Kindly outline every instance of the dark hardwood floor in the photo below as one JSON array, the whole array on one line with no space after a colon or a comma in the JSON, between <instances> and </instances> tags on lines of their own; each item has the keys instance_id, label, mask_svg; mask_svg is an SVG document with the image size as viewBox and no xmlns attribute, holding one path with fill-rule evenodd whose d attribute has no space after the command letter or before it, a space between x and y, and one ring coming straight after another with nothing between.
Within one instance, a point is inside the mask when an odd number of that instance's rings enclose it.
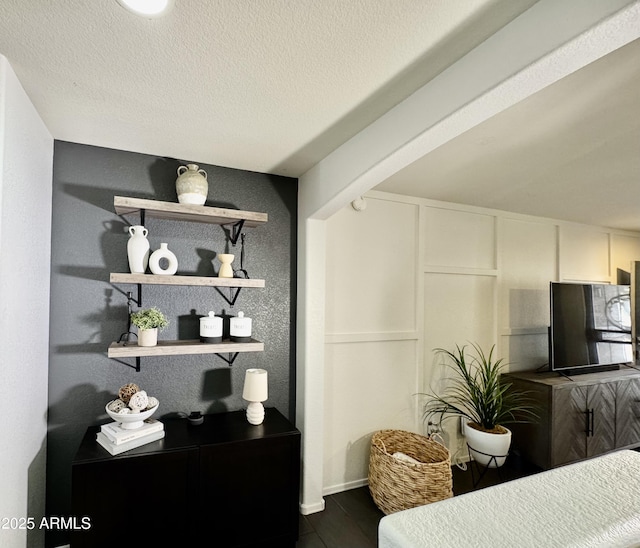
<instances>
[{"instance_id":1,"label":"dark hardwood floor","mask_svg":"<svg viewBox=\"0 0 640 548\"><path fill-rule=\"evenodd\" d=\"M300 534L297 548L377 548L377 530L379 521L384 515L376 506L369 493L368 487L363 487L325 497L325 511L300 517ZM463 470L456 466L452 467L454 496L535 473L541 470L524 461L516 455L511 455L501 469L490 469L480 478L481 470L470 464Z\"/></svg>"}]
</instances>

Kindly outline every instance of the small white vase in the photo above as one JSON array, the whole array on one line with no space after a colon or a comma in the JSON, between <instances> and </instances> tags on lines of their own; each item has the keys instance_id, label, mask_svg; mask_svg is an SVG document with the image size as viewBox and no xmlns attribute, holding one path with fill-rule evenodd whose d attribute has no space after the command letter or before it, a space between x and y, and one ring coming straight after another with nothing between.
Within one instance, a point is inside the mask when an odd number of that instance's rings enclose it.
<instances>
[{"instance_id":1,"label":"small white vase","mask_svg":"<svg viewBox=\"0 0 640 548\"><path fill-rule=\"evenodd\" d=\"M502 466L506 460L511 443L511 431L505 427L506 433L500 434L486 432L473 428L467 423L464 429L464 434L466 438L470 453L474 460L480 464L487 467L494 468Z\"/></svg>"},{"instance_id":2,"label":"small white vase","mask_svg":"<svg viewBox=\"0 0 640 548\"><path fill-rule=\"evenodd\" d=\"M218 277L227 278L234 278L234 273L231 264L234 259L234 254L218 254L217 257L221 264L219 272Z\"/></svg>"},{"instance_id":3,"label":"small white vase","mask_svg":"<svg viewBox=\"0 0 640 548\"><path fill-rule=\"evenodd\" d=\"M144 226L138 225L128 227L130 237L127 243L127 250L130 273L145 273L148 265L150 244L147 238L148 231Z\"/></svg>"},{"instance_id":4,"label":"small white vase","mask_svg":"<svg viewBox=\"0 0 640 548\"><path fill-rule=\"evenodd\" d=\"M160 249L153 252L149 258L149 267L152 273L158 275L172 275L176 273L178 265L178 262L175 254L168 249L167 243L160 243ZM161 268L160 263L161 259L166 259L168 264L167 268Z\"/></svg>"},{"instance_id":5,"label":"small white vase","mask_svg":"<svg viewBox=\"0 0 640 548\"><path fill-rule=\"evenodd\" d=\"M157 344L158 328L153 328L151 329L138 329L138 346L143 346L147 347L152 346L156 346Z\"/></svg>"}]
</instances>

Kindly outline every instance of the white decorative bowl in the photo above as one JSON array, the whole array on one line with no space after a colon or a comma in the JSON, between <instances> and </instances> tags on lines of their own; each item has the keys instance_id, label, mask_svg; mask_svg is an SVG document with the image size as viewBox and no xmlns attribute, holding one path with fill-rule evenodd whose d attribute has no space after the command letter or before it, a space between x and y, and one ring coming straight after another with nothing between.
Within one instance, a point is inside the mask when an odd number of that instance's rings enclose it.
<instances>
[{"instance_id":1,"label":"white decorative bowl","mask_svg":"<svg viewBox=\"0 0 640 548\"><path fill-rule=\"evenodd\" d=\"M130 430L136 429L142 426L144 421L153 415L159 406L159 403L154 407L150 409L137 413L122 414L113 412L107 408L113 402L109 401L105 406L105 410L112 419L120 424L121 428L127 430L132 429Z\"/></svg>"}]
</instances>

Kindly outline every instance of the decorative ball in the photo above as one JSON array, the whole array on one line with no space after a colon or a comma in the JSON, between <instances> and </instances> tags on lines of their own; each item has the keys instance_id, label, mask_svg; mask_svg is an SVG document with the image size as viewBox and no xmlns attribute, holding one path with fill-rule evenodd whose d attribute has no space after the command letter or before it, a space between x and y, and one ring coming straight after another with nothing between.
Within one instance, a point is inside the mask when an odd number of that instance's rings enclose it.
<instances>
[{"instance_id":1,"label":"decorative ball","mask_svg":"<svg viewBox=\"0 0 640 548\"><path fill-rule=\"evenodd\" d=\"M124 407L117 412L119 414L130 414L131 412L131 411L128 407Z\"/></svg>"},{"instance_id":2,"label":"decorative ball","mask_svg":"<svg viewBox=\"0 0 640 548\"><path fill-rule=\"evenodd\" d=\"M148 399L148 403L146 409L151 409L155 407L159 404L159 402L155 397L151 396L149 396Z\"/></svg>"},{"instance_id":3,"label":"decorative ball","mask_svg":"<svg viewBox=\"0 0 640 548\"><path fill-rule=\"evenodd\" d=\"M113 412L117 413L126 406L125 402L120 399L115 399L108 404L108 409Z\"/></svg>"},{"instance_id":4,"label":"decorative ball","mask_svg":"<svg viewBox=\"0 0 640 548\"><path fill-rule=\"evenodd\" d=\"M130 399L135 393L139 392L140 388L134 383L129 383L124 385L120 388L118 393L119 397L125 404L129 404Z\"/></svg>"},{"instance_id":5,"label":"decorative ball","mask_svg":"<svg viewBox=\"0 0 640 548\"><path fill-rule=\"evenodd\" d=\"M131 396L129 400L128 405L134 412L138 412L147 408L148 404L148 397L146 391L142 390L135 393Z\"/></svg>"}]
</instances>

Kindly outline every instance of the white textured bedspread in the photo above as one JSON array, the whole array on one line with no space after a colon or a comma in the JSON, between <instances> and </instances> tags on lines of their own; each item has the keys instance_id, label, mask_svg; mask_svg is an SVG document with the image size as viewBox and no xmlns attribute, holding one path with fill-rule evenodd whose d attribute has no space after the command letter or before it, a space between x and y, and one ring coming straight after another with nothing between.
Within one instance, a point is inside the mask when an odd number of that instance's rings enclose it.
<instances>
[{"instance_id":1,"label":"white textured bedspread","mask_svg":"<svg viewBox=\"0 0 640 548\"><path fill-rule=\"evenodd\" d=\"M388 515L382 518L379 525L379 548L467 548L471 547L512 548L588 547L599 548L640 546L640 453L628 449L584 461L568 465L438 502Z\"/></svg>"}]
</instances>

